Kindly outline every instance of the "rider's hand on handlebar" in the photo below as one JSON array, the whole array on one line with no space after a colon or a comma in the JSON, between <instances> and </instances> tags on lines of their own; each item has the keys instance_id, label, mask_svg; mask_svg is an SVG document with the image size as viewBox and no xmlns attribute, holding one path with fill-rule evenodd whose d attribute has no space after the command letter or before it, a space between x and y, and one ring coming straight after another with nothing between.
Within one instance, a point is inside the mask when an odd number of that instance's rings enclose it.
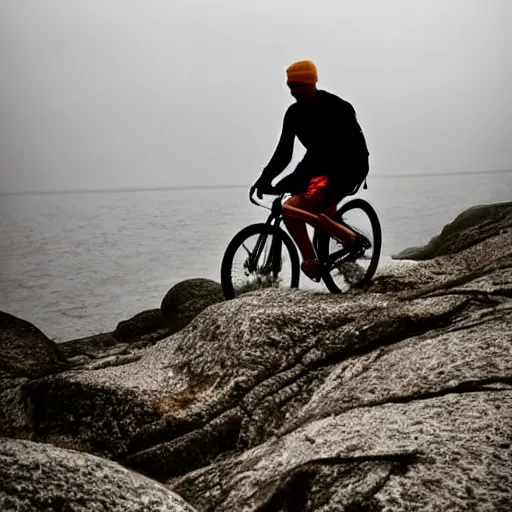
<instances>
[{"instance_id":1,"label":"rider's hand on handlebar","mask_svg":"<svg viewBox=\"0 0 512 512\"><path fill-rule=\"evenodd\" d=\"M250 189L249 196L251 199L256 189L256 186L254 185L252 185Z\"/></svg>"},{"instance_id":2,"label":"rider's hand on handlebar","mask_svg":"<svg viewBox=\"0 0 512 512\"><path fill-rule=\"evenodd\" d=\"M263 197L263 193L268 190L272 189L272 188L271 184L265 181L260 177L252 187L251 186L250 193L251 198L252 196L256 190L257 197L261 200Z\"/></svg>"}]
</instances>

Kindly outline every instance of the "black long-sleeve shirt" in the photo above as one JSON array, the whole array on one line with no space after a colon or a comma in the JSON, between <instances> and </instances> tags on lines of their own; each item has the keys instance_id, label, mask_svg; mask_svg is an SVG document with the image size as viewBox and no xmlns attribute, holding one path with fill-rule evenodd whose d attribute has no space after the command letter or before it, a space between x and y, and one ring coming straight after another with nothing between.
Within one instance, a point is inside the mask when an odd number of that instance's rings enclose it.
<instances>
[{"instance_id":1,"label":"black long-sleeve shirt","mask_svg":"<svg viewBox=\"0 0 512 512\"><path fill-rule=\"evenodd\" d=\"M367 168L369 154L362 130L357 120L355 111L350 103L333 94L320 89L313 100L305 102L296 102L289 107L285 114L280 138L272 158L264 169L262 176L270 182L282 172L290 162L292 157L295 137L299 139L307 151L303 161L297 166L297 170L311 178L316 175L327 175L330 180L338 182L362 166Z\"/></svg>"}]
</instances>

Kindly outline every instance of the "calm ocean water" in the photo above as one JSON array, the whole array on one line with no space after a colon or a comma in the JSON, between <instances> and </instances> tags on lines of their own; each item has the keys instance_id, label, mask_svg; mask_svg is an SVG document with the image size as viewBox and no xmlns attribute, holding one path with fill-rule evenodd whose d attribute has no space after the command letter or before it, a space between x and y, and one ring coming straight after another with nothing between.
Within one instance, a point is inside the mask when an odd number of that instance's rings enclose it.
<instances>
[{"instance_id":1,"label":"calm ocean water","mask_svg":"<svg viewBox=\"0 0 512 512\"><path fill-rule=\"evenodd\" d=\"M0 309L21 317L33 323L58 342L114 329L117 323L143 310L158 307L167 290L182 279L204 276L219 281L219 268L224 249L234 234L247 224L265 220L268 212L249 203L246 188L227 188L120 192L24 195L1 196L0 238ZM380 217L383 231L383 255L390 255L410 246L424 244L465 208L478 204L512 200L512 172L449 176L371 177L368 188L357 195L372 202Z\"/></svg>"}]
</instances>

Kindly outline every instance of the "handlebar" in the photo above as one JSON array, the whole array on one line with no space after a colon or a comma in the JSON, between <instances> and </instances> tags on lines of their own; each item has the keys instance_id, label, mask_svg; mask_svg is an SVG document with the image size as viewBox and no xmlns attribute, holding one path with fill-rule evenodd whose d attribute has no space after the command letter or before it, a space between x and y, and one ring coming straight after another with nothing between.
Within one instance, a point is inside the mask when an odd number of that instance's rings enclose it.
<instances>
[{"instance_id":1,"label":"handlebar","mask_svg":"<svg viewBox=\"0 0 512 512\"><path fill-rule=\"evenodd\" d=\"M249 193L249 198L251 202L257 206L262 207L271 211L271 215L277 218L281 215L282 209L282 201L284 196L289 194L286 192L276 192L272 193L273 188L266 190L265 195L273 195L277 196L272 202L272 206L268 206L257 201L252 197L256 189L252 186Z\"/></svg>"}]
</instances>

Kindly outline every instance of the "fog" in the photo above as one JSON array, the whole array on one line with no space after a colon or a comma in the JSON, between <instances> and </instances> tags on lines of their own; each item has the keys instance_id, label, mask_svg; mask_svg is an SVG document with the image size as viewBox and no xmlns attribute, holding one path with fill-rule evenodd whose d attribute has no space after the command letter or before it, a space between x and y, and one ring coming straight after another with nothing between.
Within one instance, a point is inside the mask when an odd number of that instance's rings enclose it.
<instances>
[{"instance_id":1,"label":"fog","mask_svg":"<svg viewBox=\"0 0 512 512\"><path fill-rule=\"evenodd\" d=\"M5 192L240 184L252 184L272 155L280 133L283 114L293 101L285 85L285 68L294 61L307 58L315 62L319 71L319 88L335 93L353 104L368 141L372 175L463 172L512 169L512 76L510 63L512 6L511 0L307 0L209 1L175 0L0 0L0 191ZM297 159L302 153L297 141Z\"/></svg>"}]
</instances>

